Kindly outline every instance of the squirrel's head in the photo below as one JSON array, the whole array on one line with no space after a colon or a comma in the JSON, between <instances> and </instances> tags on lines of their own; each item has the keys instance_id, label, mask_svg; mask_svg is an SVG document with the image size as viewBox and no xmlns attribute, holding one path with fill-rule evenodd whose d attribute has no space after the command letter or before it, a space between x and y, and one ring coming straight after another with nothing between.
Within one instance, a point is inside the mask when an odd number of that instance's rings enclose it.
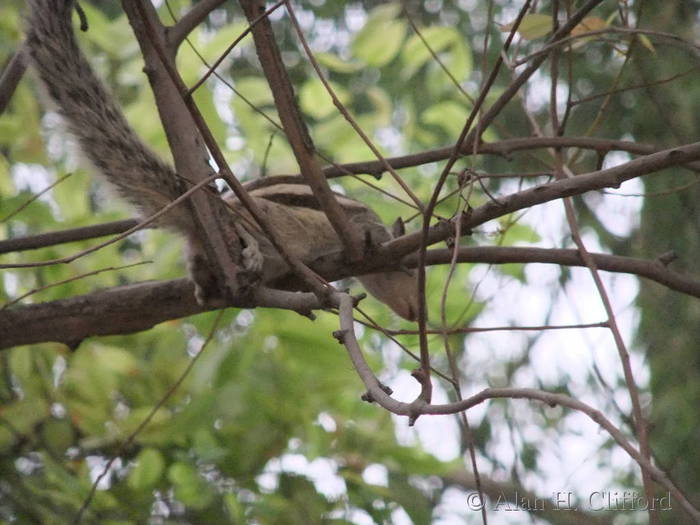
<instances>
[{"instance_id":1,"label":"squirrel's head","mask_svg":"<svg viewBox=\"0 0 700 525\"><path fill-rule=\"evenodd\" d=\"M418 295L416 273L415 271L398 271L394 272L390 272L371 274L360 276L359 279L367 291L379 300L386 304L396 313L400 316L410 321L416 321L418 313Z\"/></svg>"}]
</instances>

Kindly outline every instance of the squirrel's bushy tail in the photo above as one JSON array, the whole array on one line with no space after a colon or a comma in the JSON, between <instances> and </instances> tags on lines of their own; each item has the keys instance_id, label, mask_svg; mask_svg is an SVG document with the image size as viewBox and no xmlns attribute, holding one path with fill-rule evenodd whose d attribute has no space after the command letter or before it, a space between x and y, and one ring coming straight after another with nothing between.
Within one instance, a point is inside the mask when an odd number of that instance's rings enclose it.
<instances>
[{"instance_id":1,"label":"squirrel's bushy tail","mask_svg":"<svg viewBox=\"0 0 700 525\"><path fill-rule=\"evenodd\" d=\"M77 138L84 154L119 192L145 216L157 211L176 198L181 192L175 172L143 143L129 125L111 95L96 76L86 58L78 47L71 20L74 0L28 0L27 31L27 43L32 63L48 93L66 122L70 132ZM175 218L181 214L168 213L158 224L182 229L185 225Z\"/></svg>"}]
</instances>

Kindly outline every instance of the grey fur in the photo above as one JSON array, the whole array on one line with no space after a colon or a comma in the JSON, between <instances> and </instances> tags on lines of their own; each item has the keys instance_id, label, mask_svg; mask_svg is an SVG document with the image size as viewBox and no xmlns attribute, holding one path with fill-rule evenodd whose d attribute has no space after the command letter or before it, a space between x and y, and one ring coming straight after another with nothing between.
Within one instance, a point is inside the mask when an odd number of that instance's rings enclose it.
<instances>
[{"instance_id":1,"label":"grey fur","mask_svg":"<svg viewBox=\"0 0 700 525\"><path fill-rule=\"evenodd\" d=\"M183 191L174 170L157 156L139 139L115 103L114 98L96 76L77 44L71 21L74 0L27 0L29 6L27 40L33 65L49 95L63 117L71 134L77 138L85 155L118 191L121 196L133 205L144 217L155 213L180 195ZM169 213L158 223L189 233L190 227L180 214Z\"/></svg>"},{"instance_id":2,"label":"grey fur","mask_svg":"<svg viewBox=\"0 0 700 525\"><path fill-rule=\"evenodd\" d=\"M164 162L143 143L129 125L109 92L95 74L78 46L72 25L73 0L26 0L30 10L27 19L27 40L33 65L49 95L67 124L69 130L79 141L82 151L113 187L144 216L152 215L182 194L184 187L174 169ZM309 187L301 185L278 184L254 190L251 195L276 229L290 253L307 263L322 255L339 250L342 246L325 214L320 209ZM176 206L157 223L181 232L187 240L188 268L195 283L198 300L204 302L217 288L186 208ZM403 317L414 320L417 310L417 291L414 277L404 272L390 272L360 277L367 290ZM244 250L255 262L255 269L262 265L262 280L270 283L289 270L250 215L235 199L228 199L236 219L249 234L250 241ZM373 211L360 202L338 195L338 199L352 222L374 242L383 242L391 238L391 234Z\"/></svg>"}]
</instances>

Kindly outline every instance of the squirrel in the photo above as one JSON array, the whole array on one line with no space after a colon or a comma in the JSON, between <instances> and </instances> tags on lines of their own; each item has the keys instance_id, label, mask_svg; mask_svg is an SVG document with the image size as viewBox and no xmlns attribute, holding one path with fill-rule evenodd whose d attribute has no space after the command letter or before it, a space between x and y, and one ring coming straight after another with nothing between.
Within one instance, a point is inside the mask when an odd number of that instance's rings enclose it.
<instances>
[{"instance_id":1,"label":"squirrel","mask_svg":"<svg viewBox=\"0 0 700 525\"><path fill-rule=\"evenodd\" d=\"M28 0L27 31L26 40L31 63L71 134L77 138L82 152L121 197L133 205L142 216L150 216L184 193L183 185L176 171L146 146L131 128L114 99L96 75L78 45L71 21L75 0ZM291 254L308 263L319 257L342 249L342 244L308 186L301 184L272 184L249 192L263 213L267 215ZM228 197L229 208L242 227L235 228L248 255L256 251L259 260L251 265L260 270L262 283L271 283L289 271L287 266L244 207L236 199ZM358 277L368 292L387 305L400 316L408 320L416 320L418 295L415 275L407 271L370 274ZM200 246L188 209L176 207L160 218L157 225L177 232L185 237L188 247L188 265L198 300L203 300L198 290L212 283L199 283L197 266L203 264ZM336 193L337 199L355 226L360 228L365 238L376 244L387 241L395 236L383 224L375 212L361 202Z\"/></svg>"}]
</instances>

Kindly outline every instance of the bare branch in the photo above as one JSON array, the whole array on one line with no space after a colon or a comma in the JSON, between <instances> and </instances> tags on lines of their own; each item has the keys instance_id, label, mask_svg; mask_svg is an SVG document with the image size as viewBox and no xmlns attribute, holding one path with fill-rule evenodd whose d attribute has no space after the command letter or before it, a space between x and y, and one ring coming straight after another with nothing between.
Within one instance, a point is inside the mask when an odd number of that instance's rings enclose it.
<instances>
[{"instance_id":1,"label":"bare branch","mask_svg":"<svg viewBox=\"0 0 700 525\"><path fill-rule=\"evenodd\" d=\"M108 240L74 254L56 259L25 263L20 263L0 264L0 269L6 268L24 268L45 266L49 266L57 264L66 264L97 251L122 239L154 222L163 215L169 212L175 207L191 198L205 186L216 179L218 175L213 175L196 184L173 201L157 212L136 224L122 233Z\"/></svg>"},{"instance_id":2,"label":"bare branch","mask_svg":"<svg viewBox=\"0 0 700 525\"><path fill-rule=\"evenodd\" d=\"M12 55L0 77L0 115L4 112L22 77L27 67L27 62L23 45Z\"/></svg>"},{"instance_id":3,"label":"bare branch","mask_svg":"<svg viewBox=\"0 0 700 525\"><path fill-rule=\"evenodd\" d=\"M421 415L455 414L473 407L487 400L500 398L511 399L526 399L542 402L552 406L563 406L583 413L606 431L627 453L632 458L660 484L668 490L681 505L686 512L696 520L700 522L700 510L694 507L685 495L669 478L666 474L642 455L620 430L597 409L578 400L562 394L555 394L536 389L524 388L488 388L468 398L455 402L438 405L426 403L421 397L410 403L401 402L394 399L387 393L386 388L378 380L365 360L354 333L352 314L352 299L346 294L335 294L339 305L341 330L335 334L346 348L352 363L367 389L365 398L377 403L395 415L409 416L409 426Z\"/></svg>"},{"instance_id":4,"label":"bare branch","mask_svg":"<svg viewBox=\"0 0 700 525\"><path fill-rule=\"evenodd\" d=\"M0 348L46 341L73 342L92 336L132 333L148 329L159 323L226 306L245 307L274 307L305 313L323 306L311 294L262 289L253 297L224 304L213 304L202 307L195 302L191 286L185 278L174 281L134 284L96 292L64 300L16 307L0 312ZM573 266L585 266L577 250L504 247L461 247L457 255L458 262L479 262L493 264L522 263L542 263ZM660 262L593 253L592 256L600 270L639 275L686 294L700 298L700 282L667 268ZM329 281L369 272L399 270L400 257L380 255L353 265L338 255L320 258L311 266ZM449 264L453 251L448 249L427 251L426 264ZM297 289L304 284L296 280L284 281L286 287ZM405 265L411 267L417 263L414 255L406 258Z\"/></svg>"},{"instance_id":5,"label":"bare branch","mask_svg":"<svg viewBox=\"0 0 700 525\"><path fill-rule=\"evenodd\" d=\"M284 130L303 175L352 260L358 260L363 256L362 241L359 232L349 221L346 214L335 198L315 156L315 149L296 101L293 89L274 37L271 25L268 18L264 18L253 26L253 35L259 59L273 95ZM250 23L253 24L264 10L264 3L257 0L243 0L241 4Z\"/></svg>"},{"instance_id":6,"label":"bare branch","mask_svg":"<svg viewBox=\"0 0 700 525\"><path fill-rule=\"evenodd\" d=\"M228 303L200 305L195 301L193 284L185 278L172 281L142 283L117 287L67 299L32 305L11 308L0 312L0 348L50 341L61 342L75 348L86 337L135 333L149 329L159 323L225 307L265 307L292 310L305 314L322 306L311 293L287 292L262 288L255 290L252 296Z\"/></svg>"},{"instance_id":7,"label":"bare branch","mask_svg":"<svg viewBox=\"0 0 700 525\"><path fill-rule=\"evenodd\" d=\"M169 48L177 49L191 31L206 19L213 10L217 8L225 2L225 0L200 0L174 25L170 27L166 30L166 36Z\"/></svg>"},{"instance_id":8,"label":"bare branch","mask_svg":"<svg viewBox=\"0 0 700 525\"><path fill-rule=\"evenodd\" d=\"M463 147L460 153L463 157L475 154L490 154L509 157L512 152L549 148L575 148L588 149L603 153L610 151L623 151L638 155L647 155L661 150L651 145L628 141L588 137L525 137L504 140L491 143L480 143L475 149ZM454 145L425 151L418 153L390 158L385 160L396 169L408 168L448 159L454 150ZM330 178L351 174L362 174L381 175L385 170L383 164L379 161L366 161L326 167L323 171ZM700 171L700 165L689 163L687 167Z\"/></svg>"},{"instance_id":9,"label":"bare branch","mask_svg":"<svg viewBox=\"0 0 700 525\"><path fill-rule=\"evenodd\" d=\"M670 167L683 165L700 159L700 142L668 149L609 168L537 186L499 198L499 202L490 201L474 210L465 217L460 218L463 222L463 230L467 231L488 221L519 210L554 200L608 187L617 188L625 181L641 176L647 175ZM416 232L385 243L382 248L393 255L406 255L421 247L421 232ZM454 225L449 220L431 226L426 241L428 245L445 240L454 232Z\"/></svg>"},{"instance_id":10,"label":"bare branch","mask_svg":"<svg viewBox=\"0 0 700 525\"><path fill-rule=\"evenodd\" d=\"M200 148L205 144L220 170L221 176L229 185L242 204L250 213L274 247L295 274L304 280L307 286L321 299L327 292L327 285L296 257L291 254L266 216L260 210L243 186L233 174L205 121L177 71L174 64L155 35L156 31L148 14L142 4L135 2L130 16L134 23L140 14L149 29L142 37L148 40L144 50L156 54L158 66L170 82L160 84L169 90L167 95L177 97L178 104L191 120L187 119L199 132L194 143ZM219 220L221 229L216 231L216 249L214 255L226 263L222 268L234 271L233 275L224 274L219 276L219 282L227 283L228 299L233 301L240 289L235 275L238 271L238 266L231 268L225 260L227 255L235 256L233 262L240 260L240 249L237 232L233 226L230 213L222 199L217 199L201 203L202 208L195 202L195 209L199 215L210 215L212 211L218 214L210 218ZM180 125L172 129L177 135L179 140L186 139L182 135L183 130ZM182 160L190 163L193 159L188 156ZM237 246L236 254L231 248ZM209 222L214 227L218 226L213 222ZM131 0L124 0L125 4Z\"/></svg>"},{"instance_id":11,"label":"bare branch","mask_svg":"<svg viewBox=\"0 0 700 525\"><path fill-rule=\"evenodd\" d=\"M609 27L604 29L586 32L568 36L560 40L548 44L534 53L515 62L512 66L518 66L536 58L552 52L552 50L567 44L574 40L583 38L589 39L595 36L609 34L634 35L643 35L648 36L689 51L696 60L700 55L700 46L697 45L675 34L638 28Z\"/></svg>"},{"instance_id":12,"label":"bare branch","mask_svg":"<svg viewBox=\"0 0 700 525\"><path fill-rule=\"evenodd\" d=\"M461 247L457 255L457 261L462 262L496 264L523 263L541 263L580 267L586 267L577 249L561 249L518 247L482 246L479 247ZM610 272L636 275L654 281L671 289L700 299L700 281L672 270L658 260L654 261L629 257L595 253L590 253L599 269ZM452 253L449 249L428 250L427 264L449 264ZM407 267L414 267L417 261L415 255L410 255L403 260Z\"/></svg>"},{"instance_id":13,"label":"bare branch","mask_svg":"<svg viewBox=\"0 0 700 525\"><path fill-rule=\"evenodd\" d=\"M44 233L30 236L4 240L0 240L0 254L37 249L60 244L102 237L102 236L121 233L131 229L138 225L139 221L135 219L126 219L124 220L116 221L88 226Z\"/></svg>"}]
</instances>

